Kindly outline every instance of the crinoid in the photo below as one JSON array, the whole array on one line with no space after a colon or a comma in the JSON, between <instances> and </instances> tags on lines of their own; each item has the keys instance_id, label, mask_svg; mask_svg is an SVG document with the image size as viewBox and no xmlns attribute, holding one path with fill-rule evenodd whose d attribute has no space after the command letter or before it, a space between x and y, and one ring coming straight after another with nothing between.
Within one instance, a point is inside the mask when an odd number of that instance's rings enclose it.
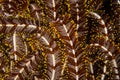
<instances>
[{"instance_id":1,"label":"crinoid","mask_svg":"<svg viewBox=\"0 0 120 80\"><path fill-rule=\"evenodd\" d=\"M120 0L0 0L0 80L120 80Z\"/></svg>"}]
</instances>

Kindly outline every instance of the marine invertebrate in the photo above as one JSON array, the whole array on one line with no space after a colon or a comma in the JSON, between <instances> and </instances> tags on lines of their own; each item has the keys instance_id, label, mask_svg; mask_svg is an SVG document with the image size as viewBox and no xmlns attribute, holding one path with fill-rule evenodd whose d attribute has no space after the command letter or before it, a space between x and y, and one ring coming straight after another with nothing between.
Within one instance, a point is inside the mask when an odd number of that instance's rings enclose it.
<instances>
[{"instance_id":1,"label":"marine invertebrate","mask_svg":"<svg viewBox=\"0 0 120 80\"><path fill-rule=\"evenodd\" d=\"M57 79L64 80L94 80L98 79L103 80L119 80L120 78L120 34L119 29L120 31L119 24L119 7L120 5L118 0L22 0L24 1L16 0L1 0L0 3L0 61L0 79L3 80L59 80Z\"/></svg>"}]
</instances>

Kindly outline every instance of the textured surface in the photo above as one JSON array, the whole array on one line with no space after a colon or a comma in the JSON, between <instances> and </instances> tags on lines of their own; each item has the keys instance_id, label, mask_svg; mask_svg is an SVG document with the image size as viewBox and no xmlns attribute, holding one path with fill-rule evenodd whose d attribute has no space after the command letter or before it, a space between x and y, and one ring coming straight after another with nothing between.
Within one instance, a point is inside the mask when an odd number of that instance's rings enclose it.
<instances>
[{"instance_id":1,"label":"textured surface","mask_svg":"<svg viewBox=\"0 0 120 80\"><path fill-rule=\"evenodd\" d=\"M0 0L0 80L120 80L120 0Z\"/></svg>"}]
</instances>

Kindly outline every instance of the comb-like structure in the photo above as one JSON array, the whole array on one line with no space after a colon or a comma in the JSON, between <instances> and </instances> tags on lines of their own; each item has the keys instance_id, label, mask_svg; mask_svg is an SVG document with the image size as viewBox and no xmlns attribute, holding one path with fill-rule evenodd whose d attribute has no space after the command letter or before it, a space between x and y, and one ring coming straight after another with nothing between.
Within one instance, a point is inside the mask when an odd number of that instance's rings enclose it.
<instances>
[{"instance_id":1,"label":"comb-like structure","mask_svg":"<svg viewBox=\"0 0 120 80\"><path fill-rule=\"evenodd\" d=\"M47 72L48 78L46 79L51 80L56 80L60 78L62 69L61 58L61 54L59 50L59 48L57 44L57 43L50 34L51 34L51 33L47 31L43 31L40 35L40 33L37 34L37 37L42 45L44 47L47 59Z\"/></svg>"},{"instance_id":2,"label":"comb-like structure","mask_svg":"<svg viewBox=\"0 0 120 80\"><path fill-rule=\"evenodd\" d=\"M120 26L119 28L120 22L120 0L0 0L0 80L120 80Z\"/></svg>"}]
</instances>

